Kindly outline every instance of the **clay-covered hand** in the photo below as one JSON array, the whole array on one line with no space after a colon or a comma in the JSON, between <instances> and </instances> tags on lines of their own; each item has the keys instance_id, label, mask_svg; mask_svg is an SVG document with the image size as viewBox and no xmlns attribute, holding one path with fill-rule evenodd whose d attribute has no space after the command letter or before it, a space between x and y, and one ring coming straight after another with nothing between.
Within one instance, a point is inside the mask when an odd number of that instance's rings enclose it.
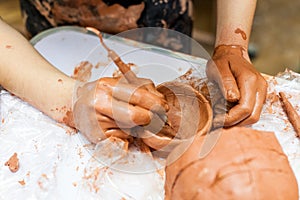
<instances>
[{"instance_id":1,"label":"clay-covered hand","mask_svg":"<svg viewBox=\"0 0 300 200\"><path fill-rule=\"evenodd\" d=\"M154 83L146 81L146 86L140 83L138 87L136 84L130 84L123 78L110 78L106 77L93 82L82 84L77 87L77 96L74 100L73 112L75 127L85 135L89 141L96 143L110 136L115 136L121 138L130 138L130 128L140 125L146 125L150 123L154 113L161 113L169 108L162 94L157 95L155 92L148 91L147 87L152 86L155 91ZM141 79L143 83L145 82Z\"/></svg>"},{"instance_id":2,"label":"clay-covered hand","mask_svg":"<svg viewBox=\"0 0 300 200\"><path fill-rule=\"evenodd\" d=\"M217 83L225 99L229 102L236 102L237 104L230 109L224 116L216 116L213 123L217 126L222 126L245 125L252 124L258 121L266 98L267 90L267 82L257 70L253 66L248 58L247 52L242 46L224 45L219 45L215 50L212 59L207 64L206 72L208 79Z\"/></svg>"}]
</instances>

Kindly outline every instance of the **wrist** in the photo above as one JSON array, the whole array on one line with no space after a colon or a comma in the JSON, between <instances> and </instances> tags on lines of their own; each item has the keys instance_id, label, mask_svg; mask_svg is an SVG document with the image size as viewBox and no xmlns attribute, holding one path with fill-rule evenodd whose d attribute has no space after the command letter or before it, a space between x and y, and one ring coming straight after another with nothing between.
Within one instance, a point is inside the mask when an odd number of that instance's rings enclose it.
<instances>
[{"instance_id":1,"label":"wrist","mask_svg":"<svg viewBox=\"0 0 300 200\"><path fill-rule=\"evenodd\" d=\"M240 23L231 24L229 23L221 24L223 23L218 23L217 28L216 39L215 43L215 47L222 45L234 45L241 46L246 49L248 48L248 44L250 35L250 29L244 26L246 25L242 23L238 24Z\"/></svg>"},{"instance_id":2,"label":"wrist","mask_svg":"<svg viewBox=\"0 0 300 200\"><path fill-rule=\"evenodd\" d=\"M57 98L55 102L52 102L52 104L49 115L51 117L55 120L61 123L63 123L69 126L74 127L75 127L73 117L73 101L74 89L76 81L73 79L69 77L63 77L65 78L58 79L60 84L60 85L57 86L57 92L54 96Z\"/></svg>"},{"instance_id":3,"label":"wrist","mask_svg":"<svg viewBox=\"0 0 300 200\"><path fill-rule=\"evenodd\" d=\"M240 56L247 60L249 62L251 62L248 54L248 50L244 47L240 45L235 45L231 44L229 45L225 44L221 44L221 45L216 46L214 50L213 57L214 58L216 58L231 55L235 55Z\"/></svg>"}]
</instances>

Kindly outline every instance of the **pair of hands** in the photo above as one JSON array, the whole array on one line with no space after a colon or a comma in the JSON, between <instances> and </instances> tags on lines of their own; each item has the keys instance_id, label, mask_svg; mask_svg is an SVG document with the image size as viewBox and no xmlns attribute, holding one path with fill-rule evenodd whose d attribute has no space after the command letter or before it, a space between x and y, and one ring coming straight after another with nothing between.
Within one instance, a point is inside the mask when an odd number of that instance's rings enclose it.
<instances>
[{"instance_id":1,"label":"pair of hands","mask_svg":"<svg viewBox=\"0 0 300 200\"><path fill-rule=\"evenodd\" d=\"M80 85L76 88L77 94L74 100L73 115L76 128L82 132L86 136L88 140L94 143L97 143L107 137L114 136L120 138L127 139L131 138L131 128L138 126L148 125L151 121L154 114L160 115L164 113L168 110L168 105L163 95L158 92L157 91L152 81L148 79L144 79L140 78L136 79L134 83L128 83L124 77L114 78L105 77L93 82Z\"/></svg>"},{"instance_id":2,"label":"pair of hands","mask_svg":"<svg viewBox=\"0 0 300 200\"><path fill-rule=\"evenodd\" d=\"M154 84L149 79L136 79L139 81L130 84L123 78L102 78L98 80L78 87L73 112L76 128L80 130L91 142L96 143L105 138L111 136L127 139L131 137L130 130L133 127L146 125L150 123L152 118L155 113L162 113L168 110L168 106L162 94L156 91ZM215 49L214 55L207 65L206 72L209 80L216 82L220 89L224 97L227 101L237 103L229 111L223 114L216 115L214 119L215 126L222 126L245 125L252 124L258 121L267 92L267 84L265 80L256 70L249 60L243 56L244 50L239 46L228 46L222 45Z\"/></svg>"}]
</instances>

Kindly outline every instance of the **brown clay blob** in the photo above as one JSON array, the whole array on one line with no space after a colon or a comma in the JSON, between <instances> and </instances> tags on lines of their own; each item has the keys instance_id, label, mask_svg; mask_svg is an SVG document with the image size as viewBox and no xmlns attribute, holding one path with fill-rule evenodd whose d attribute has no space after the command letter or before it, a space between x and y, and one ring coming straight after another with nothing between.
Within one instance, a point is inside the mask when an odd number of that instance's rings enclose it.
<instances>
[{"instance_id":1,"label":"brown clay blob","mask_svg":"<svg viewBox=\"0 0 300 200\"><path fill-rule=\"evenodd\" d=\"M89 62L88 61L84 61L80 63L74 68L73 74L70 76L74 79L82 82L85 82L89 80L92 74L93 65Z\"/></svg>"},{"instance_id":2,"label":"brown clay blob","mask_svg":"<svg viewBox=\"0 0 300 200\"><path fill-rule=\"evenodd\" d=\"M253 130L248 128L235 127L235 128L217 130L209 134L209 137L203 136L196 138L188 150L177 160L166 167L166 181L165 186L166 196L166 200L175 200L182 199L186 200L195 199L208 199L212 200L227 199L237 200L252 199L283 199L298 200L298 185L294 174L290 166L287 158L273 133ZM173 157L180 145L169 155L168 160ZM210 145L203 149L203 145L210 142ZM203 150L209 152L208 154L202 154Z\"/></svg>"},{"instance_id":3,"label":"brown clay blob","mask_svg":"<svg viewBox=\"0 0 300 200\"><path fill-rule=\"evenodd\" d=\"M282 105L287 115L289 120L294 128L295 131L297 135L297 137L300 137L300 117L297 112L292 105L288 100L283 92L279 92L280 99L282 103Z\"/></svg>"},{"instance_id":4,"label":"brown clay blob","mask_svg":"<svg viewBox=\"0 0 300 200\"><path fill-rule=\"evenodd\" d=\"M236 34L241 34L241 35L244 41L245 40L247 39L247 36L245 32L239 28L238 27L235 31Z\"/></svg>"},{"instance_id":5,"label":"brown clay blob","mask_svg":"<svg viewBox=\"0 0 300 200\"><path fill-rule=\"evenodd\" d=\"M298 188L296 179L290 166L288 160L274 134L270 132L258 131L252 129L235 127L235 128L217 130L209 134L213 141L209 146L213 148L206 147L207 154L201 154L204 143L210 141L205 136L197 137L193 142L189 149L177 160L166 167L166 181L165 186L166 196L166 200L173 199L210 199L208 200L220 199L298 199ZM177 151L175 150L170 156Z\"/></svg>"},{"instance_id":6,"label":"brown clay blob","mask_svg":"<svg viewBox=\"0 0 300 200\"><path fill-rule=\"evenodd\" d=\"M10 170L10 171L14 173L18 171L19 167L19 160L17 156L17 153L14 153L9 159L6 163L5 161L5 166L8 166Z\"/></svg>"},{"instance_id":7,"label":"brown clay blob","mask_svg":"<svg viewBox=\"0 0 300 200\"><path fill-rule=\"evenodd\" d=\"M168 123L166 124L164 128L157 133L148 133L148 137L143 138L143 141L149 146L157 150L162 149L162 148L167 151L171 150L183 140L186 140L197 135L202 135L206 134L209 130L211 126L212 120L212 112L209 101L200 93L192 88L191 86L178 82L167 82L158 86L157 90L164 95L167 101L169 106L169 110L167 112ZM169 131L164 131L167 129Z\"/></svg>"}]
</instances>

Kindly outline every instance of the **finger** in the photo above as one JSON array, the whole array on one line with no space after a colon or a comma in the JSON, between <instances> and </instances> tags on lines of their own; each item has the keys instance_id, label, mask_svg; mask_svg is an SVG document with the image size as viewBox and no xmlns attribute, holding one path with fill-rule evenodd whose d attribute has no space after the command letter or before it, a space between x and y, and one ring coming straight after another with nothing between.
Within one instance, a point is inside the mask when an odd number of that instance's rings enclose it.
<instances>
[{"instance_id":1,"label":"finger","mask_svg":"<svg viewBox=\"0 0 300 200\"><path fill-rule=\"evenodd\" d=\"M159 115L154 114L152 118L150 123L148 125L144 126L144 129L146 129L150 131L155 134L159 132L164 126L166 122L167 121L163 121L160 117Z\"/></svg>"},{"instance_id":2,"label":"finger","mask_svg":"<svg viewBox=\"0 0 300 200\"><path fill-rule=\"evenodd\" d=\"M157 96L160 98L164 98L164 95L157 91L157 89L156 89L154 84L150 79L140 78L141 82L142 82L143 88L144 88L148 91Z\"/></svg>"},{"instance_id":3,"label":"finger","mask_svg":"<svg viewBox=\"0 0 300 200\"><path fill-rule=\"evenodd\" d=\"M244 73L243 75L239 76L237 76L237 82L240 89L240 91L241 97L237 105L230 109L228 113L226 114L225 115L225 119L224 126L231 126L236 124L240 122L249 116L250 116L253 111L256 100L256 94L257 90L256 85L257 85L256 81L257 79L255 74Z\"/></svg>"},{"instance_id":4,"label":"finger","mask_svg":"<svg viewBox=\"0 0 300 200\"><path fill-rule=\"evenodd\" d=\"M141 107L132 105L125 102L114 99L113 97L108 94L103 90L99 90L96 95L95 104L94 106L96 111L111 118L128 126L131 127L139 125L145 125L149 123L150 123L153 113L148 110Z\"/></svg>"},{"instance_id":5,"label":"finger","mask_svg":"<svg viewBox=\"0 0 300 200\"><path fill-rule=\"evenodd\" d=\"M143 108L150 109L155 112L161 112L169 109L168 105L165 99L158 96L152 93L147 91L146 89L140 88L136 86L122 82L117 79L107 78L101 78L98 82L96 91L104 90L109 94L110 94L117 99L135 105L139 106ZM96 94L97 96L97 91Z\"/></svg>"},{"instance_id":6,"label":"finger","mask_svg":"<svg viewBox=\"0 0 300 200\"><path fill-rule=\"evenodd\" d=\"M153 84L149 85L145 85L145 87L148 91L157 96L160 98L164 98L164 95L157 91Z\"/></svg>"},{"instance_id":7,"label":"finger","mask_svg":"<svg viewBox=\"0 0 300 200\"><path fill-rule=\"evenodd\" d=\"M121 122L116 121L107 116L103 115L104 114L97 113L97 119L99 124L103 130L113 129L128 128L132 128L132 126L127 124L125 124Z\"/></svg>"},{"instance_id":8,"label":"finger","mask_svg":"<svg viewBox=\"0 0 300 200\"><path fill-rule=\"evenodd\" d=\"M164 96L156 90L154 83L149 79L145 78L137 78L133 80L131 80L133 81L129 83L131 84L139 88L143 88L157 96L161 98L164 98ZM129 82L126 82L124 83L128 83ZM125 82L123 81L122 81L123 83ZM122 79L124 79L123 77Z\"/></svg>"},{"instance_id":9,"label":"finger","mask_svg":"<svg viewBox=\"0 0 300 200\"><path fill-rule=\"evenodd\" d=\"M150 92L143 88L138 88L131 85L124 84L120 83L122 84L117 84L113 89L113 91L112 96L116 98L125 102L129 102L131 104L136 105L143 108L151 110L155 112L159 112L167 110L169 108L167 103L166 100Z\"/></svg>"},{"instance_id":10,"label":"finger","mask_svg":"<svg viewBox=\"0 0 300 200\"><path fill-rule=\"evenodd\" d=\"M231 70L229 61L228 61L224 59L220 59L220 60L213 61L213 60L208 61L206 71L207 76L209 80L214 81L217 83L225 99L230 102L235 102L239 100L240 99L240 95L238 87L235 78L232 73Z\"/></svg>"},{"instance_id":11,"label":"finger","mask_svg":"<svg viewBox=\"0 0 300 200\"><path fill-rule=\"evenodd\" d=\"M110 129L106 131L105 132L106 137L113 137L111 136L123 139L133 138L132 137L130 134L130 129Z\"/></svg>"},{"instance_id":12,"label":"finger","mask_svg":"<svg viewBox=\"0 0 300 200\"><path fill-rule=\"evenodd\" d=\"M261 112L262 112L263 104L265 103L267 92L267 83L264 79L259 85L261 86L259 88L258 86L258 91L256 95L256 100L254 108L252 114L247 118L238 124L236 125L241 126L248 125L256 123L259 120Z\"/></svg>"}]
</instances>

